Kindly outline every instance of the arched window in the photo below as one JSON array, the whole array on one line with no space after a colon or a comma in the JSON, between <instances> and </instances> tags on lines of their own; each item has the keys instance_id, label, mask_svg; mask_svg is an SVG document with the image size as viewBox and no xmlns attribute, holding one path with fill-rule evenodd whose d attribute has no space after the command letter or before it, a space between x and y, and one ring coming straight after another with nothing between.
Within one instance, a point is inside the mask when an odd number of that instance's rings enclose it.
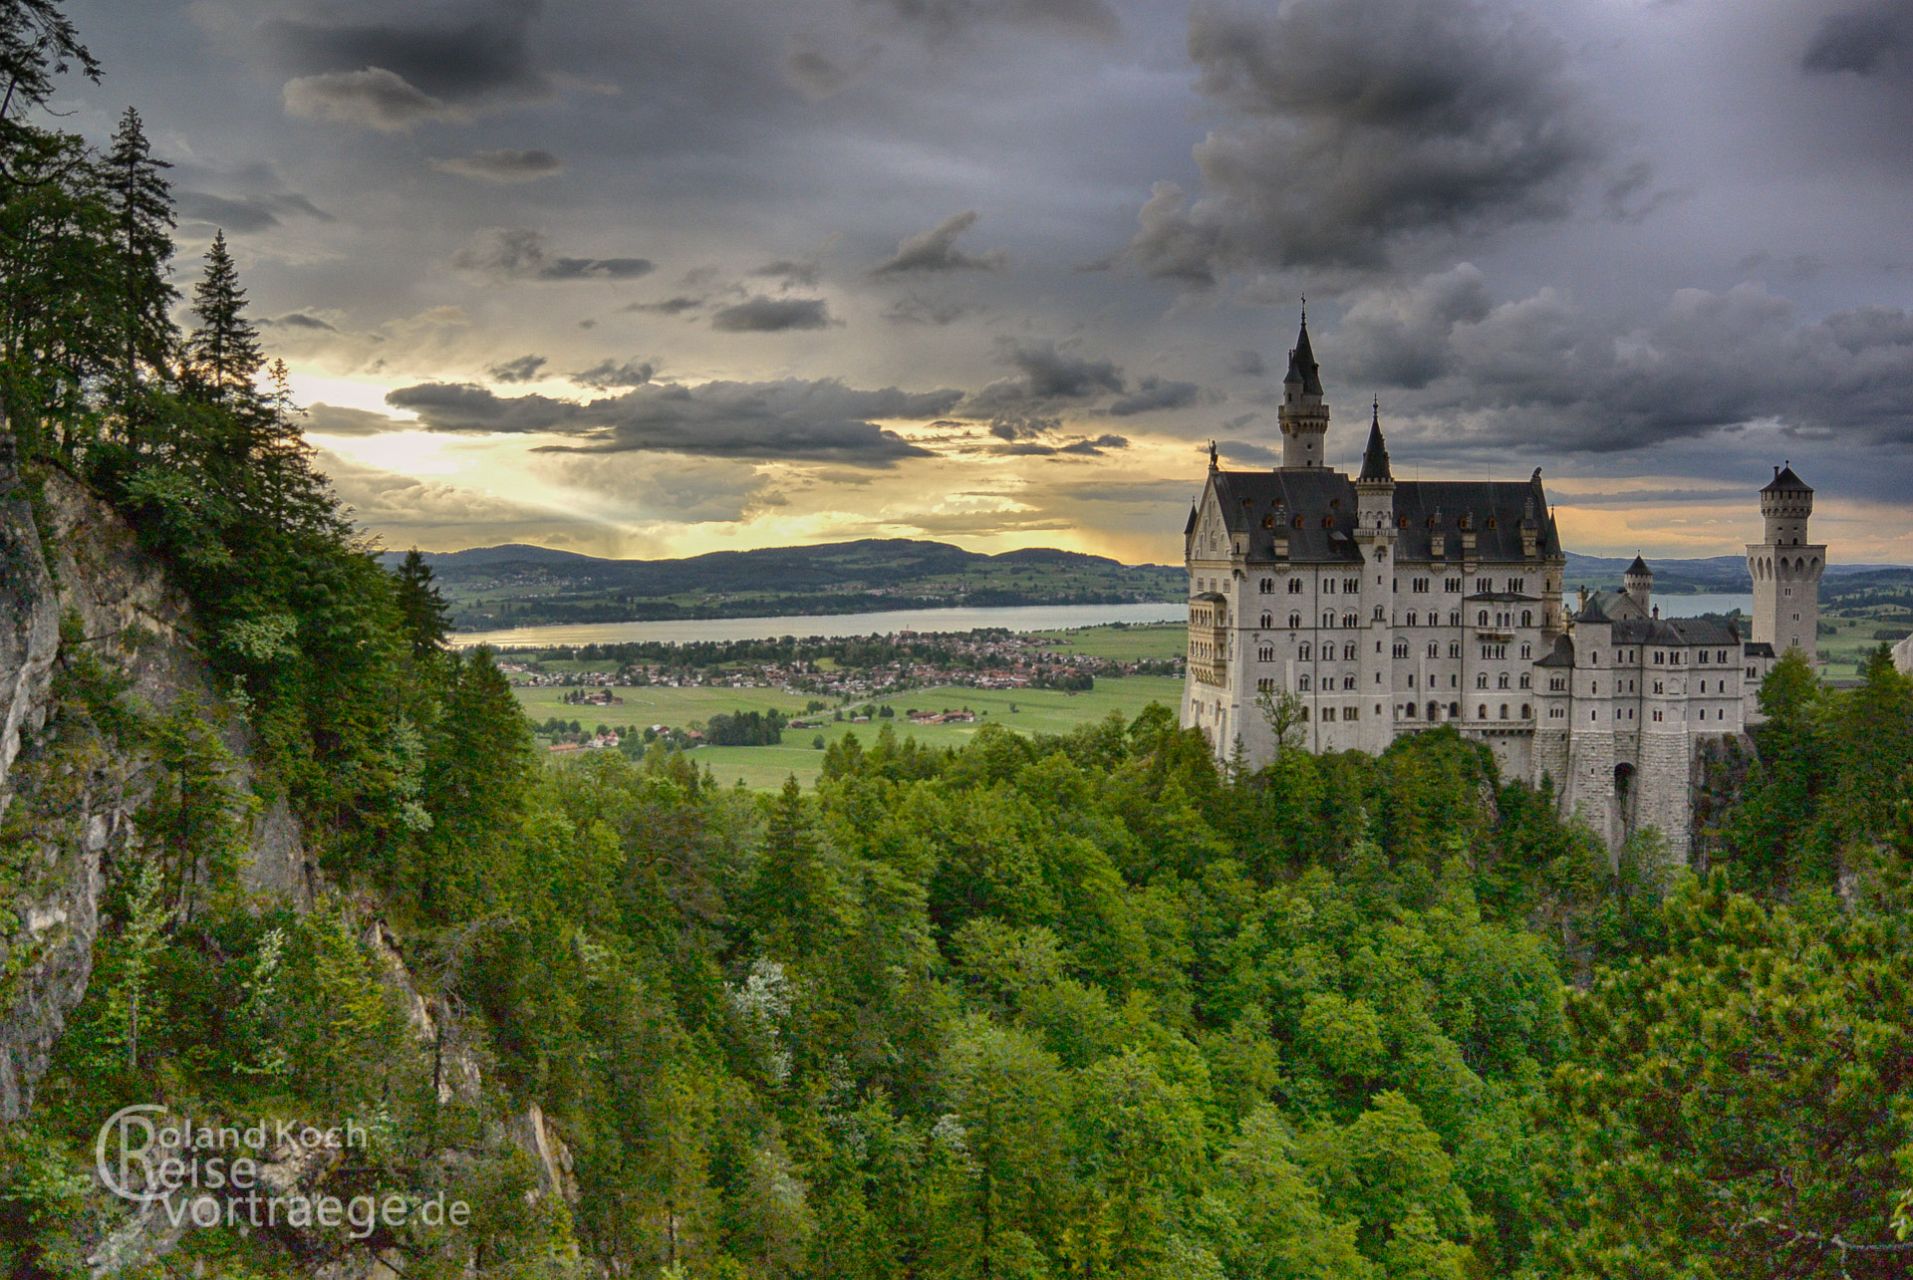
<instances>
[{"instance_id":1,"label":"arched window","mask_svg":"<svg viewBox=\"0 0 1913 1280\"><path fill-rule=\"evenodd\" d=\"M1427 647L1427 658L1434 659L1439 657L1439 646L1438 642L1430 641Z\"/></svg>"},{"instance_id":2,"label":"arched window","mask_svg":"<svg viewBox=\"0 0 1913 1280\"><path fill-rule=\"evenodd\" d=\"M1505 720L1509 718L1509 704L1501 704L1499 708L1499 718Z\"/></svg>"},{"instance_id":3,"label":"arched window","mask_svg":"<svg viewBox=\"0 0 1913 1280\"><path fill-rule=\"evenodd\" d=\"M1263 578L1260 582L1260 594L1269 594L1273 592L1273 579L1269 578Z\"/></svg>"},{"instance_id":4,"label":"arched window","mask_svg":"<svg viewBox=\"0 0 1913 1280\"><path fill-rule=\"evenodd\" d=\"M1302 583L1300 579L1291 577L1289 581L1287 590L1289 594L1299 594L1302 590Z\"/></svg>"},{"instance_id":5,"label":"arched window","mask_svg":"<svg viewBox=\"0 0 1913 1280\"><path fill-rule=\"evenodd\" d=\"M1488 686L1488 674L1480 671L1477 675L1476 685L1477 689L1486 689Z\"/></svg>"},{"instance_id":6,"label":"arched window","mask_svg":"<svg viewBox=\"0 0 1913 1280\"><path fill-rule=\"evenodd\" d=\"M1487 708L1485 704L1480 704L1478 707L1478 720L1486 720L1488 716Z\"/></svg>"},{"instance_id":7,"label":"arched window","mask_svg":"<svg viewBox=\"0 0 1913 1280\"><path fill-rule=\"evenodd\" d=\"M1343 656L1344 660L1353 660L1357 657L1355 644L1351 642L1345 645Z\"/></svg>"},{"instance_id":8,"label":"arched window","mask_svg":"<svg viewBox=\"0 0 1913 1280\"><path fill-rule=\"evenodd\" d=\"M1312 644L1305 642L1300 645L1298 653L1298 657L1300 661L1306 662L1311 660L1312 652Z\"/></svg>"},{"instance_id":9,"label":"arched window","mask_svg":"<svg viewBox=\"0 0 1913 1280\"><path fill-rule=\"evenodd\" d=\"M1450 719L1460 718L1461 714L1461 704L1458 702L1450 702L1448 714Z\"/></svg>"},{"instance_id":10,"label":"arched window","mask_svg":"<svg viewBox=\"0 0 1913 1280\"><path fill-rule=\"evenodd\" d=\"M1440 703L1431 700L1427 705L1427 719L1433 721L1439 719L1439 713Z\"/></svg>"},{"instance_id":11,"label":"arched window","mask_svg":"<svg viewBox=\"0 0 1913 1280\"><path fill-rule=\"evenodd\" d=\"M1505 689L1509 687L1510 679L1508 672L1501 672L1497 678L1497 687L1501 689Z\"/></svg>"},{"instance_id":12,"label":"arched window","mask_svg":"<svg viewBox=\"0 0 1913 1280\"><path fill-rule=\"evenodd\" d=\"M1404 713L1406 718L1415 718L1416 708L1415 703L1411 702L1404 705Z\"/></svg>"},{"instance_id":13,"label":"arched window","mask_svg":"<svg viewBox=\"0 0 1913 1280\"><path fill-rule=\"evenodd\" d=\"M1333 628L1335 625L1335 616L1332 611L1325 610L1322 615L1321 625L1325 628Z\"/></svg>"},{"instance_id":14,"label":"arched window","mask_svg":"<svg viewBox=\"0 0 1913 1280\"><path fill-rule=\"evenodd\" d=\"M1533 617L1532 610L1523 610L1521 617L1521 625L1524 627L1532 626L1532 619Z\"/></svg>"},{"instance_id":15,"label":"arched window","mask_svg":"<svg viewBox=\"0 0 1913 1280\"><path fill-rule=\"evenodd\" d=\"M1485 628L1488 624L1489 615L1485 609L1478 612L1478 626Z\"/></svg>"},{"instance_id":16,"label":"arched window","mask_svg":"<svg viewBox=\"0 0 1913 1280\"><path fill-rule=\"evenodd\" d=\"M1266 629L1273 627L1273 615L1266 612L1260 615L1260 627Z\"/></svg>"},{"instance_id":17,"label":"arched window","mask_svg":"<svg viewBox=\"0 0 1913 1280\"><path fill-rule=\"evenodd\" d=\"M1311 686L1311 677L1307 674L1301 674L1298 678L1298 690L1304 692L1309 691Z\"/></svg>"},{"instance_id":18,"label":"arched window","mask_svg":"<svg viewBox=\"0 0 1913 1280\"><path fill-rule=\"evenodd\" d=\"M1352 629L1359 625L1358 619L1357 615L1351 612L1343 616L1342 626Z\"/></svg>"},{"instance_id":19,"label":"arched window","mask_svg":"<svg viewBox=\"0 0 1913 1280\"><path fill-rule=\"evenodd\" d=\"M1291 630L1299 629L1302 622L1302 615L1298 612L1291 612L1288 619L1288 625Z\"/></svg>"}]
</instances>

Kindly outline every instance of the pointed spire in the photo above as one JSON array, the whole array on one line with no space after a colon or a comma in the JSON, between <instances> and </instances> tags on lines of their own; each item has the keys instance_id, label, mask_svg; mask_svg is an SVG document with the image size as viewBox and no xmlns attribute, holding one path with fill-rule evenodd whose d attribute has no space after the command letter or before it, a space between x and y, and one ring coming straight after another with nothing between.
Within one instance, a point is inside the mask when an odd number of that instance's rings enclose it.
<instances>
[{"instance_id":1,"label":"pointed spire","mask_svg":"<svg viewBox=\"0 0 1913 1280\"><path fill-rule=\"evenodd\" d=\"M1632 577L1643 576L1652 577L1652 571L1638 551L1636 556L1625 572L1625 576Z\"/></svg>"},{"instance_id":2,"label":"pointed spire","mask_svg":"<svg viewBox=\"0 0 1913 1280\"><path fill-rule=\"evenodd\" d=\"M1379 405L1377 399L1374 404L1370 431L1363 457L1363 462L1358 482L1393 482L1389 459L1379 422Z\"/></svg>"},{"instance_id":3,"label":"pointed spire","mask_svg":"<svg viewBox=\"0 0 1913 1280\"><path fill-rule=\"evenodd\" d=\"M1319 396L1323 394L1319 367L1313 355L1310 339L1306 324L1306 311L1304 307L1297 343L1290 353L1288 372L1284 380L1285 384L1299 384L1304 394Z\"/></svg>"}]
</instances>

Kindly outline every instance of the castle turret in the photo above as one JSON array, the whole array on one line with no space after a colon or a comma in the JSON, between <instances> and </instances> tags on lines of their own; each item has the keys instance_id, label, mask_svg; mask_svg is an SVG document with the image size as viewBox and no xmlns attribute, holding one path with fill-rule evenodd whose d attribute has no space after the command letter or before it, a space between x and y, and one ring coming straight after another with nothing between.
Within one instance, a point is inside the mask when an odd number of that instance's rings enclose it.
<instances>
[{"instance_id":1,"label":"castle turret","mask_svg":"<svg viewBox=\"0 0 1913 1280\"><path fill-rule=\"evenodd\" d=\"M1374 408L1362 466L1354 486L1357 494L1357 527L1353 539L1362 556L1360 594L1363 624L1371 640L1359 644L1358 692L1362 695L1362 728L1358 739L1361 748L1377 755L1392 741L1394 713L1394 558L1399 534L1394 509L1395 484L1379 421L1378 402Z\"/></svg>"},{"instance_id":2,"label":"castle turret","mask_svg":"<svg viewBox=\"0 0 1913 1280\"><path fill-rule=\"evenodd\" d=\"M1747 558L1754 589L1753 641L1770 644L1777 655L1798 647L1811 663L1817 653L1818 585L1825 568L1826 547L1808 542L1808 522L1813 508L1813 490L1792 471L1790 463L1776 468L1773 479L1760 493L1764 530L1764 543L1748 545Z\"/></svg>"},{"instance_id":3,"label":"castle turret","mask_svg":"<svg viewBox=\"0 0 1913 1280\"><path fill-rule=\"evenodd\" d=\"M1644 616L1651 612L1653 573L1642 557L1638 554L1624 572L1624 594L1640 608Z\"/></svg>"},{"instance_id":4,"label":"castle turret","mask_svg":"<svg viewBox=\"0 0 1913 1280\"><path fill-rule=\"evenodd\" d=\"M1288 372L1284 380L1283 397L1279 410L1279 423L1284 438L1283 465L1285 469L1317 468L1323 466L1325 440L1329 417L1318 365L1313 355L1304 312L1296 347L1290 351Z\"/></svg>"},{"instance_id":5,"label":"castle turret","mask_svg":"<svg viewBox=\"0 0 1913 1280\"><path fill-rule=\"evenodd\" d=\"M1395 486L1388 453L1379 423L1379 402L1374 405L1370 431L1363 457L1362 466L1355 485L1358 497L1359 526L1365 530L1393 523L1393 493Z\"/></svg>"}]
</instances>

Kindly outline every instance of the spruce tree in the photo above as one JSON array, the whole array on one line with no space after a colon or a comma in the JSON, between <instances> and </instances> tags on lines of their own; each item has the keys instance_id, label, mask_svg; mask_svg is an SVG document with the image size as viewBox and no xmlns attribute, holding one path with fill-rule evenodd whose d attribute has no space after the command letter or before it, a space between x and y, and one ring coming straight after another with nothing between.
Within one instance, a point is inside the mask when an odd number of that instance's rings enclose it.
<instances>
[{"instance_id":1,"label":"spruce tree","mask_svg":"<svg viewBox=\"0 0 1913 1280\"><path fill-rule=\"evenodd\" d=\"M444 648L450 628L448 607L435 583L433 573L415 546L408 552L396 573L398 601L404 627L414 658L423 658Z\"/></svg>"},{"instance_id":2,"label":"spruce tree","mask_svg":"<svg viewBox=\"0 0 1913 1280\"><path fill-rule=\"evenodd\" d=\"M218 230L206 256L204 276L194 289L192 310L201 322L187 340L188 367L212 400L234 407L245 407L256 401L254 381L264 362L256 326L245 316L246 298L222 231Z\"/></svg>"},{"instance_id":3,"label":"spruce tree","mask_svg":"<svg viewBox=\"0 0 1913 1280\"><path fill-rule=\"evenodd\" d=\"M17 171L15 161L20 148L34 146L45 134L23 121L51 97L53 77L74 68L97 82L101 65L79 40L74 25L51 0L0 0L0 95L0 200L9 197L15 184L29 180Z\"/></svg>"},{"instance_id":4,"label":"spruce tree","mask_svg":"<svg viewBox=\"0 0 1913 1280\"><path fill-rule=\"evenodd\" d=\"M102 178L115 215L115 255L117 268L119 365L114 382L123 405L146 374L165 376L171 368L176 337L169 311L179 295L166 278L174 247L172 232L175 222L170 191L163 172L172 166L152 156L138 111L129 106L124 113L102 167Z\"/></svg>"}]
</instances>

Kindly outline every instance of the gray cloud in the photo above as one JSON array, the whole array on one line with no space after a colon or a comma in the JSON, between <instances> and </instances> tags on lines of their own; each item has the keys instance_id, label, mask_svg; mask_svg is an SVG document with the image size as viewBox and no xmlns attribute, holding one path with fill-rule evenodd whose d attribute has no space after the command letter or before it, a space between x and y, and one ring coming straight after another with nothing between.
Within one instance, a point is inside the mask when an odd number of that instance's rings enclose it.
<instances>
[{"instance_id":1,"label":"gray cloud","mask_svg":"<svg viewBox=\"0 0 1913 1280\"><path fill-rule=\"evenodd\" d=\"M1007 259L999 250L975 256L958 249L954 242L978 220L978 212L971 210L953 215L926 231L903 239L892 257L873 269L873 275L960 270L988 270L1001 267Z\"/></svg>"},{"instance_id":2,"label":"gray cloud","mask_svg":"<svg viewBox=\"0 0 1913 1280\"><path fill-rule=\"evenodd\" d=\"M367 436L405 429L409 424L394 419L384 414L320 402L312 405L307 409L306 426L309 431L321 434L352 436Z\"/></svg>"},{"instance_id":3,"label":"gray cloud","mask_svg":"<svg viewBox=\"0 0 1913 1280\"><path fill-rule=\"evenodd\" d=\"M507 383L523 383L535 380L548 361L543 355L528 354L490 367L487 372L494 380Z\"/></svg>"},{"instance_id":4,"label":"gray cloud","mask_svg":"<svg viewBox=\"0 0 1913 1280\"><path fill-rule=\"evenodd\" d=\"M1200 70L1199 88L1229 117L1194 150L1204 187L1196 202L1174 184L1159 184L1143 209L1127 255L1149 275L1196 284L1210 284L1221 271L1240 266L1382 265L1398 245L1430 235L1489 230L1565 214L1573 188L1604 151L1588 109L1566 83L1560 46L1519 16L1474 0L1439 0L1408 6L1389 0L1299 0L1276 8L1251 10L1215 3L1200 3L1190 15L1189 50Z\"/></svg>"},{"instance_id":5,"label":"gray cloud","mask_svg":"<svg viewBox=\"0 0 1913 1280\"><path fill-rule=\"evenodd\" d=\"M1116 416L1127 416L1154 411L1187 407L1198 403L1202 390L1193 382L1168 380L1149 376L1140 380L1135 391L1111 403L1107 411Z\"/></svg>"},{"instance_id":6,"label":"gray cloud","mask_svg":"<svg viewBox=\"0 0 1913 1280\"><path fill-rule=\"evenodd\" d=\"M1882 71L1913 48L1913 18L1902 4L1880 3L1874 6L1827 15L1816 29L1800 61L1804 72L1824 74L1850 73L1866 77Z\"/></svg>"},{"instance_id":7,"label":"gray cloud","mask_svg":"<svg viewBox=\"0 0 1913 1280\"><path fill-rule=\"evenodd\" d=\"M539 457L537 467L565 484L612 499L629 518L652 519L689 524L738 521L788 502L757 468L729 459L705 459L653 453L605 456L547 452Z\"/></svg>"},{"instance_id":8,"label":"gray cloud","mask_svg":"<svg viewBox=\"0 0 1913 1280\"><path fill-rule=\"evenodd\" d=\"M944 36L986 23L1000 23L1033 28L1046 28L1060 33L1103 38L1113 37L1120 27L1117 16L1104 0L869 0L893 12L899 18L934 35Z\"/></svg>"},{"instance_id":9,"label":"gray cloud","mask_svg":"<svg viewBox=\"0 0 1913 1280\"><path fill-rule=\"evenodd\" d=\"M649 274L656 264L639 257L590 258L550 254L545 236L527 228L492 228L480 233L454 255L453 262L460 269L489 277L553 282L630 280Z\"/></svg>"},{"instance_id":10,"label":"gray cloud","mask_svg":"<svg viewBox=\"0 0 1913 1280\"><path fill-rule=\"evenodd\" d=\"M980 417L1029 412L1033 407L1060 401L1078 401L1106 393L1121 393L1126 389L1121 369L1110 361L1089 359L1048 340L998 340L998 358L1019 370L1016 375L989 383L966 402L964 410Z\"/></svg>"},{"instance_id":11,"label":"gray cloud","mask_svg":"<svg viewBox=\"0 0 1913 1280\"><path fill-rule=\"evenodd\" d=\"M1334 352L1350 376L1372 384L1419 389L1454 366L1453 335L1457 325L1478 323L1488 315L1492 305L1483 275L1473 264L1463 263L1450 270L1409 284L1364 292L1351 302L1339 327Z\"/></svg>"},{"instance_id":12,"label":"gray cloud","mask_svg":"<svg viewBox=\"0 0 1913 1280\"><path fill-rule=\"evenodd\" d=\"M1217 449L1222 456L1231 462L1256 466L1270 466L1278 464L1280 456L1276 450L1263 445L1237 440L1217 440Z\"/></svg>"},{"instance_id":13,"label":"gray cloud","mask_svg":"<svg viewBox=\"0 0 1913 1280\"><path fill-rule=\"evenodd\" d=\"M879 423L884 420L931 421L948 412L961 397L955 390L912 393L893 387L863 391L834 380L771 382L713 382L696 386L650 383L611 397L582 402L532 395L505 398L471 384L424 384L392 391L386 400L396 408L416 412L425 429L447 432L559 432L578 437L574 444L546 446L561 452L609 453L663 451L711 457L824 461L865 468L885 468L904 458L932 455Z\"/></svg>"},{"instance_id":14,"label":"gray cloud","mask_svg":"<svg viewBox=\"0 0 1913 1280\"><path fill-rule=\"evenodd\" d=\"M893 302L883 313L886 320L907 325L946 326L968 314L976 308L948 299L932 299L911 295Z\"/></svg>"},{"instance_id":15,"label":"gray cloud","mask_svg":"<svg viewBox=\"0 0 1913 1280\"><path fill-rule=\"evenodd\" d=\"M1553 288L1484 309L1472 273L1459 269L1351 311L1351 356L1401 376L1394 385L1425 388L1416 403L1426 425L1413 437L1437 449L1490 446L1595 453L1648 449L1674 441L1766 425L1806 437L1838 438L1846 448L1913 444L1913 314L1897 309L1865 306L1802 323L1787 300L1749 283L1721 292L1679 289L1647 323L1636 327L1585 311ZM1339 335L1316 346L1327 371L1342 343ZM1413 355L1397 363L1379 356L1385 337Z\"/></svg>"},{"instance_id":16,"label":"gray cloud","mask_svg":"<svg viewBox=\"0 0 1913 1280\"><path fill-rule=\"evenodd\" d=\"M718 310L712 318L712 328L732 332L777 332L791 330L824 328L832 323L825 300L816 298L792 298L757 296Z\"/></svg>"},{"instance_id":17,"label":"gray cloud","mask_svg":"<svg viewBox=\"0 0 1913 1280\"><path fill-rule=\"evenodd\" d=\"M284 191L233 197L196 190L183 190L176 193L179 215L182 220L199 222L239 233L254 233L281 226L285 217L301 217L329 223L334 218L303 195Z\"/></svg>"},{"instance_id":18,"label":"gray cloud","mask_svg":"<svg viewBox=\"0 0 1913 1280\"><path fill-rule=\"evenodd\" d=\"M555 175L563 170L563 164L551 152L540 149L495 149L435 160L431 164L439 171L471 179L504 184L524 183Z\"/></svg>"},{"instance_id":19,"label":"gray cloud","mask_svg":"<svg viewBox=\"0 0 1913 1280\"><path fill-rule=\"evenodd\" d=\"M550 93L550 79L534 65L529 49L529 28L543 8L542 0L478 0L462 8L460 21L399 23L380 15L376 20L325 22L286 18L270 19L259 29L271 53L293 76L284 87L284 104L290 114L389 131L404 130L427 120L464 121L489 103L538 99Z\"/></svg>"},{"instance_id":20,"label":"gray cloud","mask_svg":"<svg viewBox=\"0 0 1913 1280\"><path fill-rule=\"evenodd\" d=\"M621 362L607 359L578 372L568 375L570 382L600 390L641 386L652 381L655 371L654 363L639 360L634 357Z\"/></svg>"},{"instance_id":21,"label":"gray cloud","mask_svg":"<svg viewBox=\"0 0 1913 1280\"><path fill-rule=\"evenodd\" d=\"M1267 373L1264 358L1260 352L1246 349L1232 352L1225 362L1225 368L1228 373L1244 376L1259 377Z\"/></svg>"},{"instance_id":22,"label":"gray cloud","mask_svg":"<svg viewBox=\"0 0 1913 1280\"><path fill-rule=\"evenodd\" d=\"M293 312L264 321L265 325L284 328L299 329L315 332L338 332L337 327L323 318L303 312Z\"/></svg>"},{"instance_id":23,"label":"gray cloud","mask_svg":"<svg viewBox=\"0 0 1913 1280\"><path fill-rule=\"evenodd\" d=\"M810 259L777 259L764 264L750 271L752 277L777 279L787 287L794 285L814 286L821 277L820 263Z\"/></svg>"},{"instance_id":24,"label":"gray cloud","mask_svg":"<svg viewBox=\"0 0 1913 1280\"><path fill-rule=\"evenodd\" d=\"M635 302L626 305L620 310L636 313L652 313L668 315L677 315L706 306L706 300L685 296L676 296L654 302L646 303Z\"/></svg>"}]
</instances>

